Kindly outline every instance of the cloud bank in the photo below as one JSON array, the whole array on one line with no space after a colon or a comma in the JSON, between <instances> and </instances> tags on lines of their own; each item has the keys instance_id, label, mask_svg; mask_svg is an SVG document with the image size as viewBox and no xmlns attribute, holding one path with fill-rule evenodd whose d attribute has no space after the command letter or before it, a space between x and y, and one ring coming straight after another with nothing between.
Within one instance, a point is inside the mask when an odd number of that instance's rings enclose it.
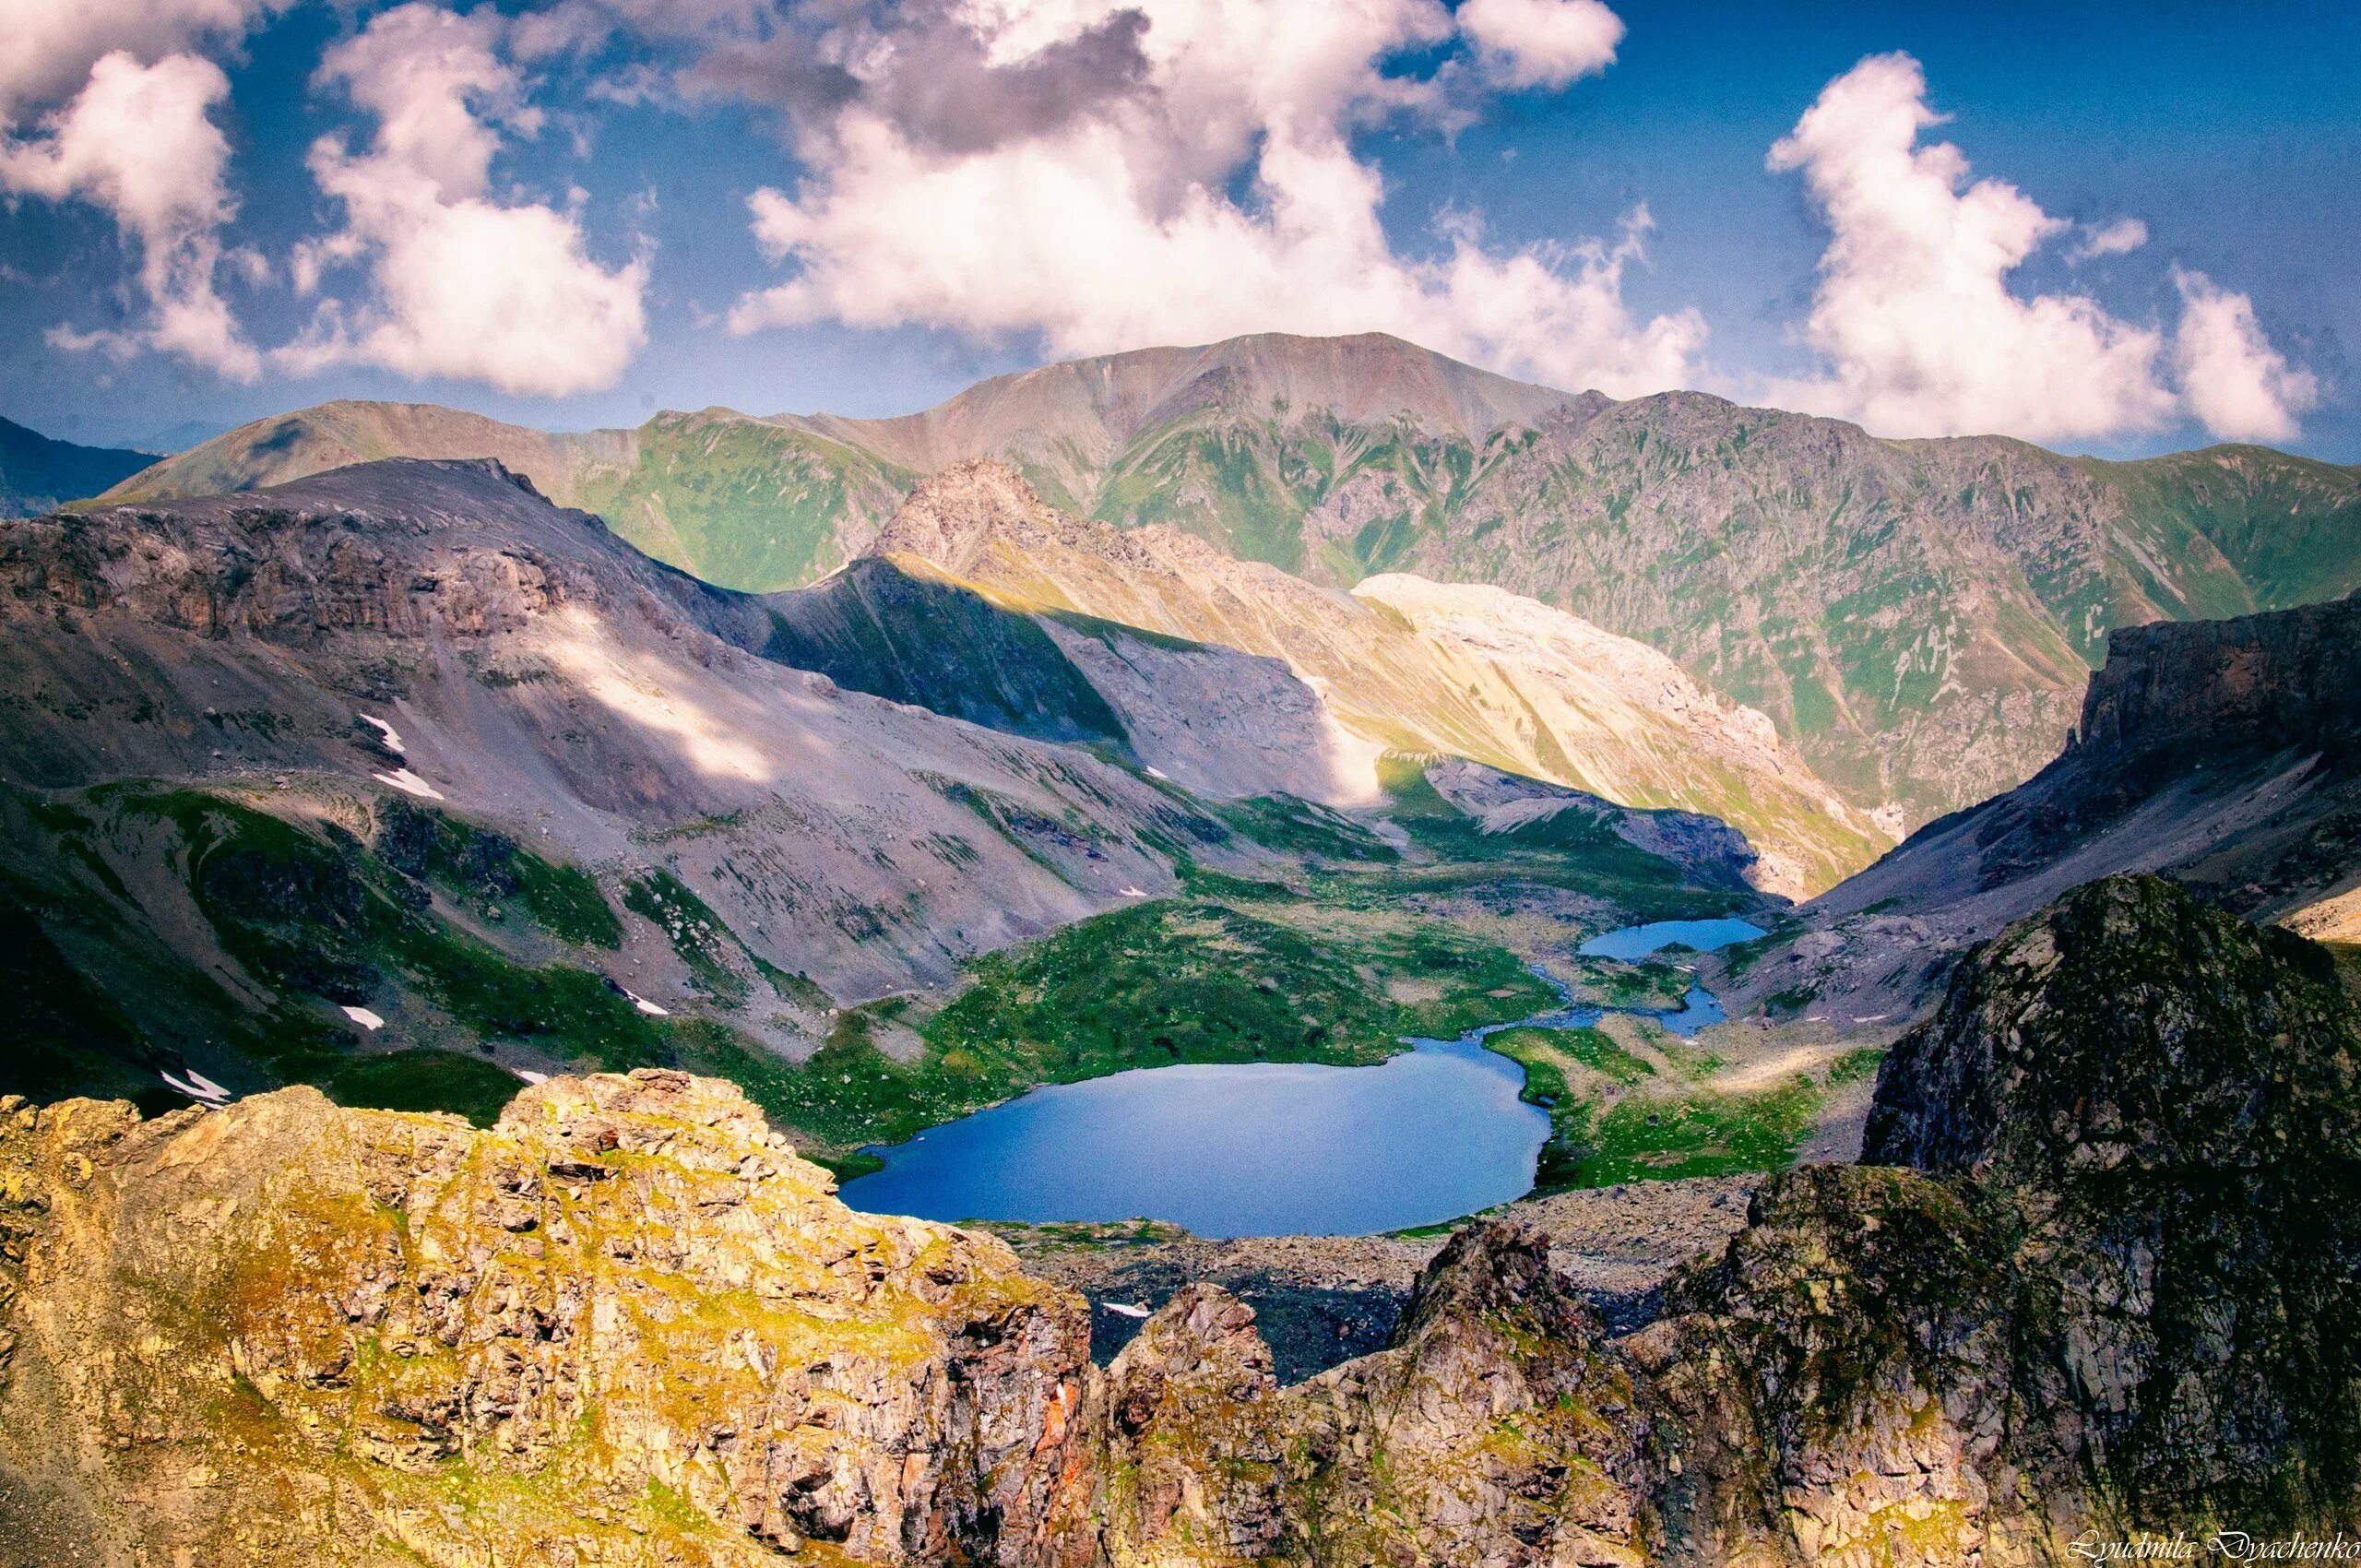
<instances>
[{"instance_id":1,"label":"cloud bank","mask_svg":"<svg viewBox=\"0 0 2361 1568\"><path fill-rule=\"evenodd\" d=\"M541 113L527 104L521 73L494 52L506 23L488 6L464 16L416 2L378 15L362 33L327 52L316 75L320 87L340 87L378 127L364 151L334 134L315 142L308 162L320 189L343 206L345 227L298 250L294 267L298 288L310 293L332 267L364 262L373 291L359 306L324 298L308 330L274 357L300 374L339 363L374 363L412 378L449 377L479 381L508 392L559 396L613 385L645 340L646 256L609 270L587 255L577 218L545 204L504 205L489 197L491 164L505 132L529 137L540 130Z\"/></svg>"},{"instance_id":2,"label":"cloud bank","mask_svg":"<svg viewBox=\"0 0 2361 1568\"><path fill-rule=\"evenodd\" d=\"M1818 375L1767 383L1763 395L1783 405L1855 419L1882 434L1932 435L2003 432L2038 441L2091 439L2156 430L2189 415L2219 436L2291 435L2319 387L2267 344L2246 295L2225 292L2194 273L2181 276L2182 318L2169 351L2163 329L2117 318L2085 294L2015 294L2008 279L2042 246L2072 228L2003 180L1970 180L1967 158L1952 143L1920 144L1921 132L1944 121L1928 105L1925 75L1915 58L1896 53L1869 57L1830 84L1768 158L1773 172L1797 172L1831 233L1810 311L1798 334L1824 362ZM2083 255L2126 254L2147 238L2136 219L2106 226L2085 239Z\"/></svg>"},{"instance_id":3,"label":"cloud bank","mask_svg":"<svg viewBox=\"0 0 2361 1568\"><path fill-rule=\"evenodd\" d=\"M1654 228L1639 202L1608 233L1503 245L1472 211L1442 212L1409 244L1383 222L1388 191L1365 133L1390 125L1452 135L1507 94L1562 91L1613 66L1626 29L1604 0L559 0L516 14L415 0L373 14L323 53L313 88L355 123L315 140L304 160L334 225L293 246L281 268L236 244L227 57L298 0L39 0L0 32L0 196L89 205L110 216L130 263L120 325L51 328L61 350L166 354L234 380L356 364L556 398L614 385L647 340L652 242L612 267L588 254L579 191L552 201L493 184L503 150L540 136L552 111L578 136L614 105L750 103L785 127L794 176L753 192L747 232L784 276L736 298L726 319L738 333L825 322L1038 341L1062 356L1275 330L1316 334L1385 330L1506 373L1625 397L1703 382L1903 436L2000 432L2054 443L2117 439L2193 422L2230 439L2290 440L2323 387L2269 338L2248 295L2179 265L2155 279L2163 311L2118 315L2088 291L2152 239L2139 216L2073 224L1926 133L1941 123L1916 59L1875 54L1829 83L1767 157L1773 173L1795 175L1828 234L1808 314L1794 328L1814 368L1786 379L1742 376L1703 362L1707 326L1696 310L1635 311L1624 293ZM312 303L308 326L277 349L250 341L231 301L282 281Z\"/></svg>"},{"instance_id":4,"label":"cloud bank","mask_svg":"<svg viewBox=\"0 0 2361 1568\"><path fill-rule=\"evenodd\" d=\"M789 110L804 178L792 192L765 187L751 201L754 237L792 277L739 300L730 320L740 332L831 319L866 327L916 324L988 339L1038 333L1053 353L1080 355L1273 329L1320 335L1380 329L1508 371L1628 397L1690 381L1706 328L1693 310L1638 320L1621 297L1625 268L1642 257L1650 222L1637 208L1614 238L1499 249L1465 217L1445 223L1430 255L1404 255L1383 230L1382 174L1350 145L1353 131L1395 115L1462 124L1473 100L1499 86L1559 85L1610 62L1622 25L1596 0L1481 0L1454 15L1429 0L976 0L816 27L792 49L717 51L702 78ZM1386 71L1405 51L1442 49L1469 46L1423 75Z\"/></svg>"}]
</instances>

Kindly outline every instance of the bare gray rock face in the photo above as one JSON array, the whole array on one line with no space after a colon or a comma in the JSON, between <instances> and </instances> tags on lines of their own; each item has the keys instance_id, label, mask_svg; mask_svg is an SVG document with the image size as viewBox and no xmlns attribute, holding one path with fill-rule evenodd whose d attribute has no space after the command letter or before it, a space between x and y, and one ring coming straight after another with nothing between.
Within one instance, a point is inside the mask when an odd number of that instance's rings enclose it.
<instances>
[{"instance_id":1,"label":"bare gray rock face","mask_svg":"<svg viewBox=\"0 0 2361 1568\"><path fill-rule=\"evenodd\" d=\"M2217 622L2139 626L2113 633L2106 664L2090 678L2071 744L2023 786L1928 826L1875 866L1806 907L1804 933L1731 976L1723 989L1735 1014L1777 1000L1783 1010L1822 1015L1834 1026L1910 1015L1934 997L1954 955L2082 884L2124 872L2166 874L2239 915L2311 925L2305 913L2319 906L2322 931L2336 929L2335 899L2351 897L2361 873L2361 602L2352 599Z\"/></svg>"}]
</instances>

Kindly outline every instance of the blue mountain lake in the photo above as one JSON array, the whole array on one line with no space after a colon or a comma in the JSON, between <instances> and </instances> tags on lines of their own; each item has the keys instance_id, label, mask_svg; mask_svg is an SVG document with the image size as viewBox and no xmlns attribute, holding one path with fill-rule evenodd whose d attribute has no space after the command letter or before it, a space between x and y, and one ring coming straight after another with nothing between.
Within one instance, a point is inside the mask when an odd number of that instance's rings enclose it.
<instances>
[{"instance_id":1,"label":"blue mountain lake","mask_svg":"<svg viewBox=\"0 0 2361 1568\"><path fill-rule=\"evenodd\" d=\"M1182 1065L1136 1070L1074 1084L1046 1087L875 1152L885 1168L845 1184L843 1200L862 1210L949 1220L1101 1221L1143 1217L1175 1222L1200 1235L1361 1234L1439 1222L1517 1198L1530 1189L1536 1157L1549 1132L1547 1113L1518 1099L1523 1069L1482 1046L1486 1035L1522 1025L1576 1027L1596 1021L1600 1008L1571 1006L1471 1031L1456 1040L1414 1039L1412 1050L1376 1066L1347 1068L1301 1064ZM1762 933L1746 921L1667 921L1596 937L1581 951L1633 959L1677 942L1701 952ZM1704 990L1693 989L1680 1013L1649 1015L1682 1035L1721 1019L1721 1009Z\"/></svg>"}]
</instances>

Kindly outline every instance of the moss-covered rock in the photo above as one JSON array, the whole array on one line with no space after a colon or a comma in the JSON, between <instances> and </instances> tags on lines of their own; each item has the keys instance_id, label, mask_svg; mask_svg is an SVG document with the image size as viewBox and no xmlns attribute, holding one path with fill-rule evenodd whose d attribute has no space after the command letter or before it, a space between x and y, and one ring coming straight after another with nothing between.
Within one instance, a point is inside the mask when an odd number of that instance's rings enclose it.
<instances>
[{"instance_id":1,"label":"moss-covered rock","mask_svg":"<svg viewBox=\"0 0 2361 1568\"><path fill-rule=\"evenodd\" d=\"M525 1090L488 1133L447 1117L340 1110L304 1087L144 1122L124 1103L0 1101L0 1457L10 1495L48 1498L50 1515L86 1518L96 1561L288 1563L753 1564L793 1550L801 1562L1050 1564L1085 1562L1086 1476L1078 1432L1089 1369L1086 1312L1077 1298L1023 1277L1002 1242L921 1222L853 1214L833 1200L825 1172L797 1158L733 1087L668 1071L554 1080Z\"/></svg>"}]
</instances>

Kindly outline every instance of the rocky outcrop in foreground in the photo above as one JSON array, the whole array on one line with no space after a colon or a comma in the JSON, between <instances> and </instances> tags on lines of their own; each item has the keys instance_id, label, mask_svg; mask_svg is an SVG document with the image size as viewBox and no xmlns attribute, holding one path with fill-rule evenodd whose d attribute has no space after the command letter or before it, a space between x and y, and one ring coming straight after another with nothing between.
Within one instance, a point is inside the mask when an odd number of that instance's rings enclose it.
<instances>
[{"instance_id":1,"label":"rocky outcrop in foreground","mask_svg":"<svg viewBox=\"0 0 2361 1568\"><path fill-rule=\"evenodd\" d=\"M340 1110L304 1087L141 1123L127 1106L87 1101L0 1107L0 1562L70 1563L573 1563L952 1562L1027 1565L1086 1562L1088 1468L1080 1420L1088 1371L1086 1318L1074 1297L1024 1277L999 1241L919 1221L857 1215L833 1201L827 1174L791 1154L733 1086L647 1069L528 1087L485 1134L450 1118Z\"/></svg>"},{"instance_id":2,"label":"rocky outcrop in foreground","mask_svg":"<svg viewBox=\"0 0 2361 1568\"><path fill-rule=\"evenodd\" d=\"M2067 1563L2077 1541L2232 1526L2260 1539L2361 1526L2361 1022L2322 949L2208 909L2163 881L2120 877L2077 890L1965 963L1940 1014L1897 1045L1880 1074L1867 1167L1809 1166L1764 1184L1729 1243L1675 1277L1660 1320L1618 1337L1527 1229L1487 1221L1462 1229L1425 1270L1388 1348L1283 1388L1248 1306L1211 1284L1180 1289L1099 1374L1078 1298L1025 1278L1002 1243L938 1226L848 1213L729 1087L662 1071L553 1082L525 1092L488 1134L443 1118L338 1111L304 1089L141 1123L123 1105L5 1106L0 1146L0 1562L573 1563L913 1562L1131 1568L1606 1565Z\"/></svg>"}]
</instances>

